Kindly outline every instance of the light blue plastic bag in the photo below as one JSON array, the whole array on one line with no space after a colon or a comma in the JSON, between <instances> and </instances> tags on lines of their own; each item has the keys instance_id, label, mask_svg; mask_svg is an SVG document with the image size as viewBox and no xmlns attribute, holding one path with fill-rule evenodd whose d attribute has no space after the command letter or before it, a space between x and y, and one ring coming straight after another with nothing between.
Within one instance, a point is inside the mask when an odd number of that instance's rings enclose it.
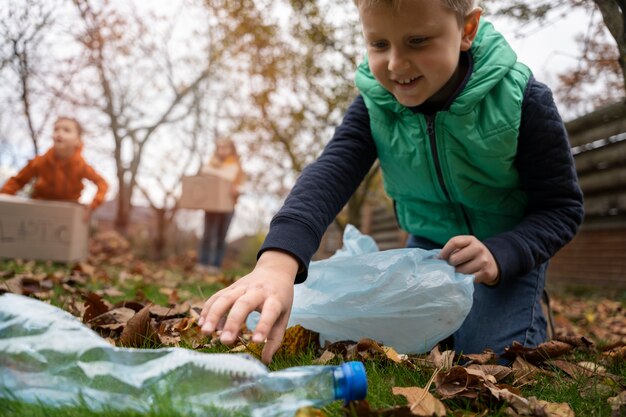
<instances>
[{"instance_id":1,"label":"light blue plastic bag","mask_svg":"<svg viewBox=\"0 0 626 417\"><path fill-rule=\"evenodd\" d=\"M438 250L402 249L379 251L375 242L371 237L361 234L353 225L348 225L344 232L343 248L329 259L310 263L308 280L295 286L293 306L288 326L300 325L305 328L318 332L322 341L357 340L368 337L392 347L400 353L426 353L439 342L453 333L460 327L471 308L473 296L473 276L457 273L447 262L437 259ZM253 329L258 321L258 313L254 313L248 319L247 326Z\"/></svg>"}]
</instances>

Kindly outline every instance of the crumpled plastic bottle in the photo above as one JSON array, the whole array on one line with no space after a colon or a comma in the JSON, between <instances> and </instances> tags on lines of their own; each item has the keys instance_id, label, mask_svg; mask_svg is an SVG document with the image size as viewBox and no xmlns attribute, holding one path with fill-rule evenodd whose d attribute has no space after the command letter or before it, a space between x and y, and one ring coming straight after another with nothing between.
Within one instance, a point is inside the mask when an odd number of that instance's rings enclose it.
<instances>
[{"instance_id":1,"label":"crumpled plastic bottle","mask_svg":"<svg viewBox=\"0 0 626 417\"><path fill-rule=\"evenodd\" d=\"M363 338L370 338L394 348L398 353L424 353L429 351L440 341L452 334L461 326L472 306L474 286L472 275L456 273L453 267L443 260L436 258L440 251L407 248L379 251L374 239L361 233L351 224L344 230L343 247L328 259L311 262L307 281L294 286L294 299L288 326L300 325L305 328L319 333L321 341L359 340ZM249 315L246 325L253 330L259 320L259 314L255 312Z\"/></svg>"},{"instance_id":2,"label":"crumpled plastic bottle","mask_svg":"<svg viewBox=\"0 0 626 417\"><path fill-rule=\"evenodd\" d=\"M297 409L307 406L322 406L336 400L350 401L364 398L367 390L367 382L364 368L361 362L347 362L339 366L302 366L271 372L260 362L247 354L208 354L181 348L137 349L114 347L67 312L38 300L14 294L0 295L0 398L9 398L32 403L41 403L52 407L82 404L96 411L105 409L149 411L165 402L169 408L190 416L229 415L261 417L282 417L293 416Z\"/></svg>"}]
</instances>

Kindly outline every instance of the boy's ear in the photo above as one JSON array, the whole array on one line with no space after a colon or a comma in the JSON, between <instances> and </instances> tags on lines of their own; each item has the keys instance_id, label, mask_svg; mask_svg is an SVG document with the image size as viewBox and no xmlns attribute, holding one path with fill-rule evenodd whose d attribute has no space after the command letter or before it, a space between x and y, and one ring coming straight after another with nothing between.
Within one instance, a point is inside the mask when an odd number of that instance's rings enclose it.
<instances>
[{"instance_id":1,"label":"boy's ear","mask_svg":"<svg viewBox=\"0 0 626 417\"><path fill-rule=\"evenodd\" d=\"M477 34L481 15L483 10L479 8L475 8L465 17L463 29L463 36L461 42L461 51L465 51L469 50Z\"/></svg>"}]
</instances>

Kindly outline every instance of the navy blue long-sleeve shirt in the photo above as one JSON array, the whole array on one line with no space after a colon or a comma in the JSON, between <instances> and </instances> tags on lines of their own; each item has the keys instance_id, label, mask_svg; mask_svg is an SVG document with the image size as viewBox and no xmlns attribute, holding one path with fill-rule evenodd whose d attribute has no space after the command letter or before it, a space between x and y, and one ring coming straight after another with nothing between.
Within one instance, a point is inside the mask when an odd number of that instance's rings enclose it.
<instances>
[{"instance_id":1,"label":"navy blue long-sleeve shirt","mask_svg":"<svg viewBox=\"0 0 626 417\"><path fill-rule=\"evenodd\" d=\"M583 201L566 132L549 88L532 77L525 92L515 165L519 172L522 186L528 197L528 208L525 217L514 229L488 238L483 241L493 255L498 265L502 281L522 276L551 257L574 236L583 218ZM362 97L358 95L348 109L341 124L319 158L302 172L283 206L271 221L269 232L258 254L270 249L285 251L297 258L302 267L296 278L296 282L305 281L310 259L318 248L324 232L357 188L377 158L377 150L371 134L368 112Z\"/></svg>"}]
</instances>

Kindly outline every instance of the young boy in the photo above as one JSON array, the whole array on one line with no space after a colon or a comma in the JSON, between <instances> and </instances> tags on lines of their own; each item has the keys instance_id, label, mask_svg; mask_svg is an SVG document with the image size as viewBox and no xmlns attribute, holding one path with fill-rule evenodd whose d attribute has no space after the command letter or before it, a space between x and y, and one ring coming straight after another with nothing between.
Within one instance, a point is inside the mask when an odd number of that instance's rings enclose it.
<instances>
[{"instance_id":1,"label":"young boy","mask_svg":"<svg viewBox=\"0 0 626 417\"><path fill-rule=\"evenodd\" d=\"M303 172L280 212L274 217L254 271L208 299L201 314L202 331L206 333L222 328L221 342L232 343L249 312L259 310L262 315L253 335L253 342L266 341L261 359L268 363L282 340L293 300L293 285L306 279L307 266L327 226L350 197L376 158L380 159L386 191L393 200L398 222L410 235L408 247L442 248L440 255L459 272L475 275L474 305L463 325L452 337L456 352L478 353L489 347L499 354L515 340L527 346L537 345L546 339L546 323L540 305L548 259L573 237L583 217L582 194L578 185L567 136L549 89L534 79L529 69L516 61L516 55L492 25L481 20L481 11L472 0L356 0L367 48L367 59L358 68L355 82L360 92L320 158Z\"/></svg>"},{"instance_id":2,"label":"young boy","mask_svg":"<svg viewBox=\"0 0 626 417\"><path fill-rule=\"evenodd\" d=\"M81 155L82 145L82 128L77 120L66 117L59 117L54 125L53 136L53 147L41 156L37 156L33 159L15 176L10 178L0 190L0 194L14 194L22 188L34 178L36 178L31 196L35 199L69 201L78 202L83 188L82 179L88 179L97 185L97 192L90 206L86 216L103 202L108 186L105 180L89 165L85 161Z\"/></svg>"}]
</instances>

